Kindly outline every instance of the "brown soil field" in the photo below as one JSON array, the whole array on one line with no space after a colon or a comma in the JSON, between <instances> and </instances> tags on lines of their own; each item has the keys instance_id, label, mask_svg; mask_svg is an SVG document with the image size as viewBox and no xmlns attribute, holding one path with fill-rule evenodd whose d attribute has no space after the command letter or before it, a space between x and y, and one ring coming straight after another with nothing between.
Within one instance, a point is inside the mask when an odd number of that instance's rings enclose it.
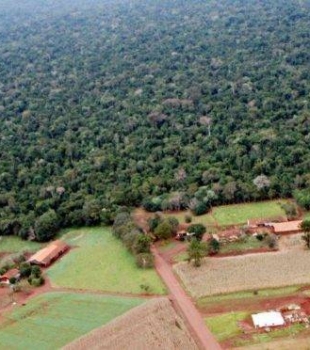
<instances>
[{"instance_id":1,"label":"brown soil field","mask_svg":"<svg viewBox=\"0 0 310 350\"><path fill-rule=\"evenodd\" d=\"M193 350L198 348L184 324L183 320L177 315L168 298L157 298L137 307L112 321L108 325L101 327L78 339L64 347L65 350L104 349L114 350L127 349L143 350L149 349L177 350L182 349Z\"/></svg>"},{"instance_id":2,"label":"brown soil field","mask_svg":"<svg viewBox=\"0 0 310 350\"><path fill-rule=\"evenodd\" d=\"M196 268L187 263L180 263L173 267L186 288L194 298L199 298L205 296L221 294L247 290L255 290L306 284L310 283L310 276L307 267L310 263L310 256L309 251L303 250L297 251L293 251L270 253L260 253L241 256L220 258L205 258L200 268Z\"/></svg>"},{"instance_id":3,"label":"brown soil field","mask_svg":"<svg viewBox=\"0 0 310 350\"><path fill-rule=\"evenodd\" d=\"M244 346L246 347L231 348L231 350L309 350L310 348L310 337L306 338L300 338L285 340L279 340L270 342L263 344L263 343L252 345Z\"/></svg>"}]
</instances>

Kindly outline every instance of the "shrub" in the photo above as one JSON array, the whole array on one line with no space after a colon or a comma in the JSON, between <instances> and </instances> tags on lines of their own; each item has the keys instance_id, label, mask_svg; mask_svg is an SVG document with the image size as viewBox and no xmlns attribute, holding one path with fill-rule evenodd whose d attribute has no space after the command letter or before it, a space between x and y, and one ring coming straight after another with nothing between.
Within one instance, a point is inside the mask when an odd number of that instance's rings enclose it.
<instances>
[{"instance_id":1,"label":"shrub","mask_svg":"<svg viewBox=\"0 0 310 350\"><path fill-rule=\"evenodd\" d=\"M219 252L220 248L220 243L217 239L213 238L209 241L208 250L209 250L209 254L217 254Z\"/></svg>"},{"instance_id":2,"label":"shrub","mask_svg":"<svg viewBox=\"0 0 310 350\"><path fill-rule=\"evenodd\" d=\"M190 233L193 233L196 239L200 241L200 239L201 241L203 236L206 231L206 227L202 224L193 224L189 226L187 231Z\"/></svg>"},{"instance_id":3,"label":"shrub","mask_svg":"<svg viewBox=\"0 0 310 350\"><path fill-rule=\"evenodd\" d=\"M270 234L266 237L266 241L267 243L269 248L272 249L276 249L278 246L278 240L276 235L274 234Z\"/></svg>"},{"instance_id":4,"label":"shrub","mask_svg":"<svg viewBox=\"0 0 310 350\"><path fill-rule=\"evenodd\" d=\"M35 287L38 287L44 284L45 281L43 277L41 276L36 278L31 278L31 280L30 284ZM29 279L28 280L29 282Z\"/></svg>"},{"instance_id":5,"label":"shrub","mask_svg":"<svg viewBox=\"0 0 310 350\"><path fill-rule=\"evenodd\" d=\"M187 223L191 223L192 221L192 216L188 214L186 215L185 216L185 222Z\"/></svg>"},{"instance_id":6,"label":"shrub","mask_svg":"<svg viewBox=\"0 0 310 350\"><path fill-rule=\"evenodd\" d=\"M30 264L25 262L21 264L20 267L19 272L20 270L20 274L22 278L26 277L28 278L30 276L32 269Z\"/></svg>"},{"instance_id":7,"label":"shrub","mask_svg":"<svg viewBox=\"0 0 310 350\"><path fill-rule=\"evenodd\" d=\"M171 237L172 237L173 231L173 229L171 225L168 221L162 221L157 227L154 232L156 236L160 239L167 239Z\"/></svg>"}]
</instances>

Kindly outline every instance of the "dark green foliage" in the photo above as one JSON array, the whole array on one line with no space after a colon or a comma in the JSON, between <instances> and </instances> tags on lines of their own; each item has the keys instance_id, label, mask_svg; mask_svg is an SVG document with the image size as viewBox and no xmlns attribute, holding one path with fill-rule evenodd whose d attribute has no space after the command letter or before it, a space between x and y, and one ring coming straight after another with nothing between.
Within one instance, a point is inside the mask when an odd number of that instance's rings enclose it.
<instances>
[{"instance_id":1,"label":"dark green foliage","mask_svg":"<svg viewBox=\"0 0 310 350\"><path fill-rule=\"evenodd\" d=\"M165 240L171 238L173 235L173 227L169 222L168 220L164 220L157 226L154 232L155 236L161 239Z\"/></svg>"},{"instance_id":2,"label":"dark green foliage","mask_svg":"<svg viewBox=\"0 0 310 350\"><path fill-rule=\"evenodd\" d=\"M27 278L31 275L32 271L31 265L28 263L25 262L21 264L19 268L20 274L22 279L23 278Z\"/></svg>"},{"instance_id":3,"label":"dark green foliage","mask_svg":"<svg viewBox=\"0 0 310 350\"><path fill-rule=\"evenodd\" d=\"M36 221L34 227L36 239L41 242L49 241L52 237L53 238L59 227L59 219L55 211L53 210L49 210L49 211L40 216Z\"/></svg>"},{"instance_id":4,"label":"dark green foliage","mask_svg":"<svg viewBox=\"0 0 310 350\"><path fill-rule=\"evenodd\" d=\"M303 220L300 225L300 227L304 233L304 236L303 234L302 238L305 242L308 249L310 249L310 221L308 218L307 220Z\"/></svg>"},{"instance_id":5,"label":"dark green foliage","mask_svg":"<svg viewBox=\"0 0 310 350\"><path fill-rule=\"evenodd\" d=\"M17 280L16 277L12 277L9 279L9 283L12 285L16 284Z\"/></svg>"},{"instance_id":6,"label":"dark green foliage","mask_svg":"<svg viewBox=\"0 0 310 350\"><path fill-rule=\"evenodd\" d=\"M217 254L220 250L220 243L217 239L213 238L212 237L208 244L208 246L209 254L212 255Z\"/></svg>"},{"instance_id":7,"label":"dark green foliage","mask_svg":"<svg viewBox=\"0 0 310 350\"><path fill-rule=\"evenodd\" d=\"M310 187L308 188L303 190L295 191L294 193L294 197L297 203L302 207L307 210L310 210Z\"/></svg>"},{"instance_id":8,"label":"dark green foliage","mask_svg":"<svg viewBox=\"0 0 310 350\"><path fill-rule=\"evenodd\" d=\"M200 241L202 240L203 236L204 235L206 231L206 227L202 224L193 224L188 227L187 232L192 233L193 233L195 238Z\"/></svg>"},{"instance_id":9,"label":"dark green foliage","mask_svg":"<svg viewBox=\"0 0 310 350\"><path fill-rule=\"evenodd\" d=\"M195 238L193 238L189 244L188 249L187 247L188 259L189 262L193 260L194 264L195 267L199 267L201 264L201 259L205 256L206 256L207 251L207 247L205 242L202 242L198 240Z\"/></svg>"},{"instance_id":10,"label":"dark green foliage","mask_svg":"<svg viewBox=\"0 0 310 350\"><path fill-rule=\"evenodd\" d=\"M209 210L212 205L289 196L296 190L296 201L309 210L310 111L307 102L310 91L310 74L309 39L310 13L307 1L287 0L159 1L101 1L72 0L56 2L28 0L24 1L1 1L0 6L0 68L1 74L0 105L0 234L18 234L24 238L32 237L35 226L40 229L42 216L54 210L60 227L112 223L118 206L136 206L142 204L150 211L185 208L194 200L193 213L201 214ZM37 239L46 240L53 236L58 228L46 225L44 234L41 229Z\"/></svg>"}]
</instances>

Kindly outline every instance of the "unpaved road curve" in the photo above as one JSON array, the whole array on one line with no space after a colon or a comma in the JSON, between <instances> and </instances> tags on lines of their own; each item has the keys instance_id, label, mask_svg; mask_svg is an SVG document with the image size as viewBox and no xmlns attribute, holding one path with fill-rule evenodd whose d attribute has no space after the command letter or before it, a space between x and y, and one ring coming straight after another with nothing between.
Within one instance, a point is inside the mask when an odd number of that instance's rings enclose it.
<instances>
[{"instance_id":1,"label":"unpaved road curve","mask_svg":"<svg viewBox=\"0 0 310 350\"><path fill-rule=\"evenodd\" d=\"M197 342L201 349L208 350L218 350L222 349L211 332L209 331L204 323L202 318L192 301L189 297L185 292L177 279L174 275L170 266L160 255L156 247L153 246L152 249L155 259L155 267L157 271L165 283L170 292L173 299L179 308L185 319L190 328L191 333L194 335Z\"/></svg>"}]
</instances>

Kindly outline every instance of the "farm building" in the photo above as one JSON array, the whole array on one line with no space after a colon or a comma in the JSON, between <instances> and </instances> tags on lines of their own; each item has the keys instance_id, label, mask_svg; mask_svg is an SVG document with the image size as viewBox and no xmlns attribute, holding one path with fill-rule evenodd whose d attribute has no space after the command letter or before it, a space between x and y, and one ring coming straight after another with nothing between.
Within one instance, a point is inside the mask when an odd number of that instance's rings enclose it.
<instances>
[{"instance_id":1,"label":"farm building","mask_svg":"<svg viewBox=\"0 0 310 350\"><path fill-rule=\"evenodd\" d=\"M269 312L264 312L252 315L253 325L254 323L255 328L261 328L277 326L281 326L285 325L285 322L281 312L271 311Z\"/></svg>"},{"instance_id":2,"label":"farm building","mask_svg":"<svg viewBox=\"0 0 310 350\"><path fill-rule=\"evenodd\" d=\"M9 284L10 279L12 278L16 278L18 280L20 277L20 273L18 269L15 268L8 271L0 277L0 282L4 283Z\"/></svg>"},{"instance_id":3,"label":"farm building","mask_svg":"<svg viewBox=\"0 0 310 350\"><path fill-rule=\"evenodd\" d=\"M272 228L274 233L277 234L294 233L301 232L300 225L302 221L301 220L297 220L295 221L291 221L276 223L271 223L270 225Z\"/></svg>"},{"instance_id":4,"label":"farm building","mask_svg":"<svg viewBox=\"0 0 310 350\"><path fill-rule=\"evenodd\" d=\"M29 258L28 261L29 263L45 267L49 266L52 262L56 260L64 253L69 249L69 246L64 242L60 240L56 240L50 244L46 247L42 249Z\"/></svg>"}]
</instances>

